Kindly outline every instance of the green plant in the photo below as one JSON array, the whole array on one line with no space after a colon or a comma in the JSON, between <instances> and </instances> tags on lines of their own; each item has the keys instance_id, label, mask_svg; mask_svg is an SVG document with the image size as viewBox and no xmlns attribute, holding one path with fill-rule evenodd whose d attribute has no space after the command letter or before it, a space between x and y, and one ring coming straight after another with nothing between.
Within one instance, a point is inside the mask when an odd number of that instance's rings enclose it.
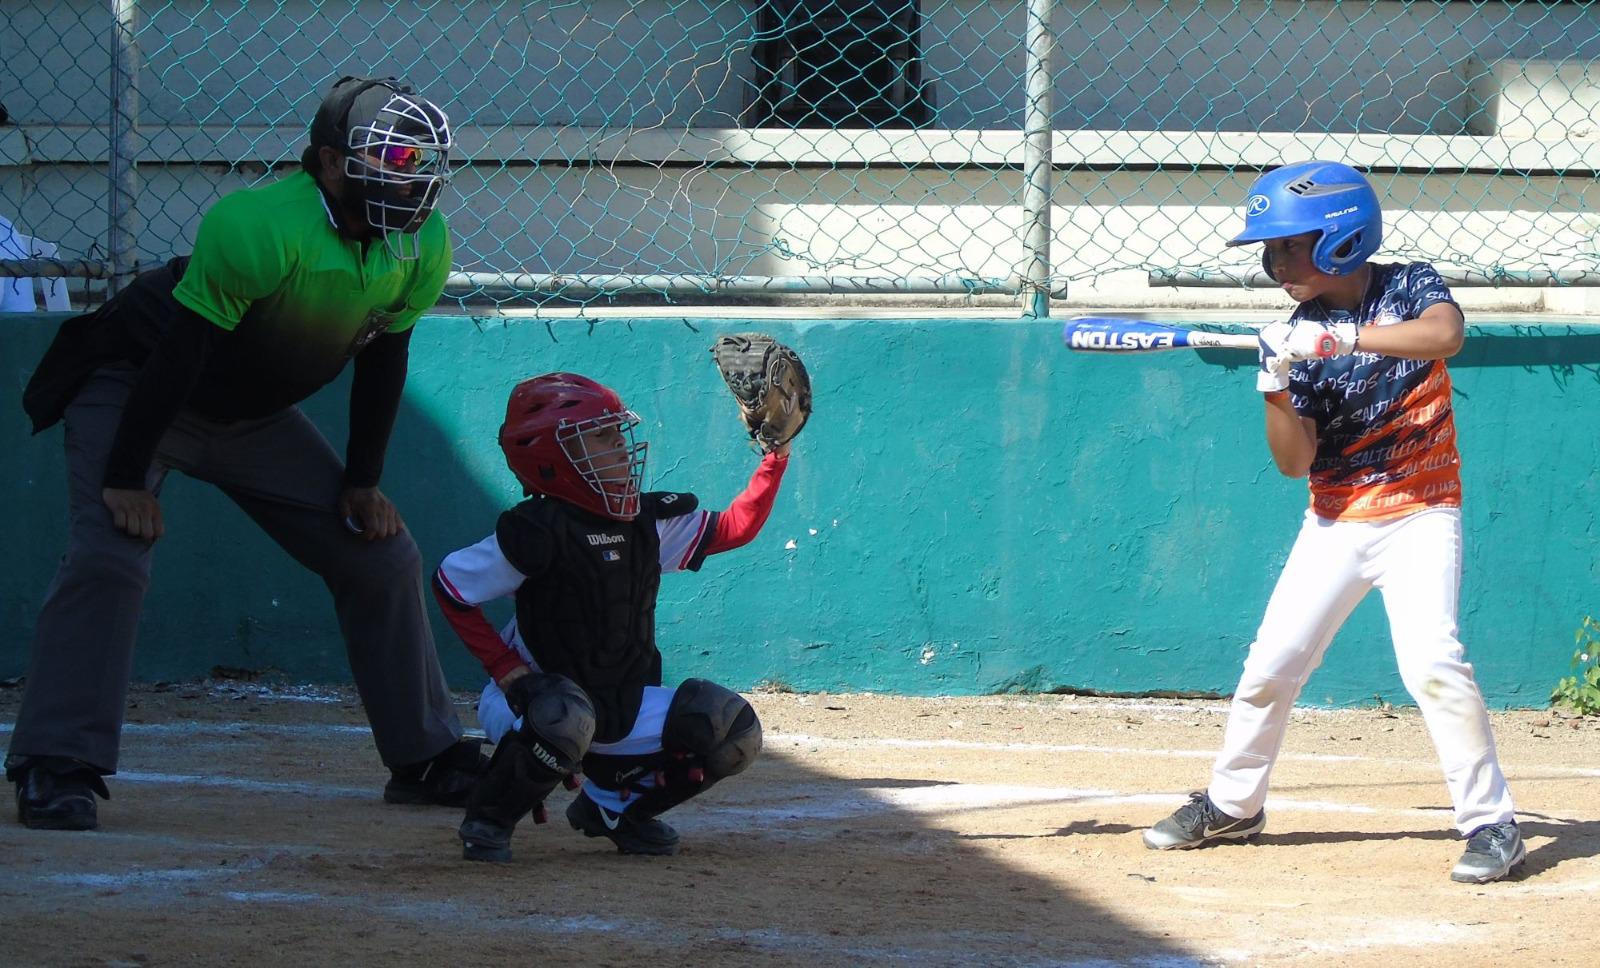
<instances>
[{"instance_id":1,"label":"green plant","mask_svg":"<svg viewBox=\"0 0 1600 968\"><path fill-rule=\"evenodd\" d=\"M1562 705L1581 715L1600 715L1600 621L1587 615L1575 634L1575 647L1571 664L1573 675L1560 679L1551 695L1551 705Z\"/></svg>"}]
</instances>

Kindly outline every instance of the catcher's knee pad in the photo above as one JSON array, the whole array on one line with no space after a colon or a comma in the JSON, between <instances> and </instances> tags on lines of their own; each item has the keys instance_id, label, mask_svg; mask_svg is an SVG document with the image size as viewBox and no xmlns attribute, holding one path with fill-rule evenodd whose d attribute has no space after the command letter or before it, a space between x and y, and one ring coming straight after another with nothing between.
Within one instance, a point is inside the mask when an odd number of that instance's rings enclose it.
<instances>
[{"instance_id":1,"label":"catcher's knee pad","mask_svg":"<svg viewBox=\"0 0 1600 968\"><path fill-rule=\"evenodd\" d=\"M762 729L753 707L735 692L704 679L689 679L679 686L663 720L661 751L642 755L591 754L584 760L585 774L597 787L622 792L628 814L638 820L653 817L695 796L721 779L743 772L761 751Z\"/></svg>"},{"instance_id":2,"label":"catcher's knee pad","mask_svg":"<svg viewBox=\"0 0 1600 968\"><path fill-rule=\"evenodd\" d=\"M596 715L591 699L575 682L564 676L541 673L529 673L534 680L531 688L522 689L527 701L518 735L528 747L531 754L545 766L563 776L577 771L592 741L596 726Z\"/></svg>"},{"instance_id":3,"label":"catcher's knee pad","mask_svg":"<svg viewBox=\"0 0 1600 968\"><path fill-rule=\"evenodd\" d=\"M591 742L595 726L594 706L580 687L565 677L535 673L540 679L529 692L521 729L506 734L497 745L487 771L475 787L468 802L467 819L487 818L509 829L531 810L538 810L549 793L577 770Z\"/></svg>"},{"instance_id":4,"label":"catcher's knee pad","mask_svg":"<svg viewBox=\"0 0 1600 968\"><path fill-rule=\"evenodd\" d=\"M669 707L663 724L662 745L667 755L688 754L703 770L707 783L738 774L750 766L760 752L762 741L761 725L753 707L740 695L709 680L688 678L679 686Z\"/></svg>"}]
</instances>

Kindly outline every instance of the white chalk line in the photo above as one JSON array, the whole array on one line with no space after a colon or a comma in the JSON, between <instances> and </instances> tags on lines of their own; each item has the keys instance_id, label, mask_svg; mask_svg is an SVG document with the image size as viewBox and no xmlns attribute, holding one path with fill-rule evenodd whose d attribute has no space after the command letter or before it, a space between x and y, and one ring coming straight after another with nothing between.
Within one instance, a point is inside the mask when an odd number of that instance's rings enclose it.
<instances>
[{"instance_id":1,"label":"white chalk line","mask_svg":"<svg viewBox=\"0 0 1600 968\"><path fill-rule=\"evenodd\" d=\"M1321 960L1329 957L1365 950L1474 943L1486 931L1480 926L1469 927L1449 922L1425 921L1397 921L1387 919L1361 919L1340 937L1328 940L1301 938L1280 935L1273 938L1269 946L1258 949L1227 948L1217 952L1217 957L1227 961L1254 964L1265 958L1277 960L1299 956ZM1333 924L1327 926L1337 932L1343 925Z\"/></svg>"},{"instance_id":2,"label":"white chalk line","mask_svg":"<svg viewBox=\"0 0 1600 968\"><path fill-rule=\"evenodd\" d=\"M786 744L798 747L841 749L942 749L1038 755L1075 753L1079 754L1213 760L1216 750L1189 750L1154 747L1132 747L1083 744L998 743L949 739L912 739L888 737L840 739L809 734L770 731L765 734L766 745ZM217 733L317 738L322 736L371 735L370 727L350 724L275 724L244 721L220 722L178 721L166 723L136 723L124 725L123 733L138 735L193 735ZM1351 754L1288 753L1279 754L1278 761L1406 766L1437 770L1435 760L1364 756ZM1600 769L1550 765L1537 767L1546 773L1600 778ZM0 723L0 734L12 732L15 723ZM466 735L481 735L481 731L468 730Z\"/></svg>"},{"instance_id":3,"label":"white chalk line","mask_svg":"<svg viewBox=\"0 0 1600 968\"><path fill-rule=\"evenodd\" d=\"M1187 759L1215 760L1216 750L1182 750L1157 747L1116 747L1086 744L996 743L947 739L925 740L884 737L865 739L838 739L798 733L769 732L764 737L768 745L779 742L800 746L852 749L875 747L913 749L945 749L987 752L1038 754L1074 753L1119 756L1145 756ZM1291 753L1280 753L1278 761L1367 764L1425 767L1437 771L1436 760L1377 757L1348 754ZM1600 768L1552 766L1540 766L1539 770L1566 775L1600 777Z\"/></svg>"},{"instance_id":4,"label":"white chalk line","mask_svg":"<svg viewBox=\"0 0 1600 968\"><path fill-rule=\"evenodd\" d=\"M325 799L381 799L381 790L376 787L347 787L303 781L266 781L237 777L191 774L138 772L120 772L114 775L116 780L134 783L222 788L297 798L309 796Z\"/></svg>"},{"instance_id":5,"label":"white chalk line","mask_svg":"<svg viewBox=\"0 0 1600 968\"><path fill-rule=\"evenodd\" d=\"M184 883L233 876L245 872L258 870L265 866L265 861L258 858L252 858L226 866L192 867L158 869L144 868L118 873L90 872L68 872L40 875L40 879L49 883L105 889L122 889L153 884ZM118 838L128 840L168 840L175 846L195 848L205 846L197 842L185 844L184 838L153 838L137 835ZM272 852L282 854L281 849Z\"/></svg>"},{"instance_id":6,"label":"white chalk line","mask_svg":"<svg viewBox=\"0 0 1600 968\"><path fill-rule=\"evenodd\" d=\"M270 736L313 737L348 735L371 736L370 726L348 724L279 724L242 721L219 722L186 720L161 723L125 723L120 730L125 735L190 735L228 733L251 733ZM14 722L0 723L0 734L8 734L14 731Z\"/></svg>"},{"instance_id":7,"label":"white chalk line","mask_svg":"<svg viewBox=\"0 0 1600 968\"><path fill-rule=\"evenodd\" d=\"M695 818L723 818L727 823L711 823L711 829L744 829L754 822L829 820L894 812L921 814L950 814L1055 804L1100 805L1168 805L1182 800L1182 792L1130 793L1101 788L1051 787L1020 785L935 782L920 786L855 784L846 778L780 789L762 788L763 799L783 798L769 807L754 803L703 805L682 814L682 824L706 826ZM377 788L339 786L306 781L266 781L237 777L171 773L131 772L117 774L117 779L142 784L230 789L279 797L380 800ZM1266 809L1279 812L1304 812L1437 818L1450 812L1443 808L1383 808L1334 801L1269 798ZM831 787L848 791L830 795L821 793Z\"/></svg>"},{"instance_id":8,"label":"white chalk line","mask_svg":"<svg viewBox=\"0 0 1600 968\"><path fill-rule=\"evenodd\" d=\"M260 903L319 903L325 900L324 895L306 892L266 891L224 891L221 896L229 900L253 904Z\"/></svg>"},{"instance_id":9,"label":"white chalk line","mask_svg":"<svg viewBox=\"0 0 1600 968\"><path fill-rule=\"evenodd\" d=\"M702 812L770 822L783 819L827 820L890 812L921 814L956 814L1058 804L1087 806L1134 805L1172 806L1183 801L1183 792L1128 793L1100 788L1044 787L1018 785L942 783L923 787L885 786L850 786L848 781L838 781L852 792L828 798L814 796L815 786L803 788L806 798L774 806L732 805L707 806ZM1268 799L1266 809L1277 812L1301 812L1438 818L1451 812L1443 808L1384 808L1338 802L1274 797Z\"/></svg>"},{"instance_id":10,"label":"white chalk line","mask_svg":"<svg viewBox=\"0 0 1600 968\"><path fill-rule=\"evenodd\" d=\"M43 876L43 880L52 883L101 889L112 888L123 888L159 882L188 882L210 877L216 877L228 872L181 868L177 869L145 869L119 874L97 873L62 873Z\"/></svg>"}]
</instances>

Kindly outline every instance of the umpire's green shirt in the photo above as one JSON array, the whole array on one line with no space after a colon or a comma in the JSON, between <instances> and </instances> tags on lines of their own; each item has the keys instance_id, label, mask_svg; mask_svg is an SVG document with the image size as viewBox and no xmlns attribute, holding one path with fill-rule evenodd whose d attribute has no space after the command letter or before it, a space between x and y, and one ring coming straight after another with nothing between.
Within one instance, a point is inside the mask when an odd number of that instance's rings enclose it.
<instances>
[{"instance_id":1,"label":"umpire's green shirt","mask_svg":"<svg viewBox=\"0 0 1600 968\"><path fill-rule=\"evenodd\" d=\"M441 295L452 260L445 218L433 211L416 234L418 259L397 260L381 237L360 242L345 235L314 177L302 171L261 187L237 191L217 201L201 220L194 254L143 273L97 311L65 321L23 393L36 433L57 422L90 373L102 366L131 365L142 371L127 400L106 471L106 487L140 488L160 436L181 408L221 421L262 418L298 403L337 377L351 358L358 360L352 388L347 478L355 486L375 485L405 378L410 329Z\"/></svg>"},{"instance_id":2,"label":"umpire's green shirt","mask_svg":"<svg viewBox=\"0 0 1600 968\"><path fill-rule=\"evenodd\" d=\"M335 378L355 353L380 334L405 332L440 298L450 267L451 249L444 217L435 210L417 233L419 259L398 261L381 239L358 243L341 235L313 176L302 171L262 187L233 193L217 201L202 219L193 253L173 295L182 304L233 335L219 346L190 398L190 406L209 415L228 418L260 416L300 401Z\"/></svg>"}]
</instances>

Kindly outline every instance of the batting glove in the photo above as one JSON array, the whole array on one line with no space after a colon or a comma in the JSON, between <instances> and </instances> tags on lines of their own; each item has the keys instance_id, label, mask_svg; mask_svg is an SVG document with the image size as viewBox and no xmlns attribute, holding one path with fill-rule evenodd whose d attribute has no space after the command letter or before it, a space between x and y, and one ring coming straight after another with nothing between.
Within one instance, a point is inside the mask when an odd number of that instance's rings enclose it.
<instances>
[{"instance_id":1,"label":"batting glove","mask_svg":"<svg viewBox=\"0 0 1600 968\"><path fill-rule=\"evenodd\" d=\"M1293 328L1286 322L1274 322L1262 328L1258 333L1260 370L1257 375L1257 391L1264 393L1277 392L1288 389L1290 366L1295 360L1289 356L1288 345Z\"/></svg>"},{"instance_id":2,"label":"batting glove","mask_svg":"<svg viewBox=\"0 0 1600 968\"><path fill-rule=\"evenodd\" d=\"M1328 325L1303 319L1294 325L1287 341L1287 354L1297 360L1326 359L1336 356L1346 355L1354 351L1357 338L1357 324L1347 322Z\"/></svg>"}]
</instances>

